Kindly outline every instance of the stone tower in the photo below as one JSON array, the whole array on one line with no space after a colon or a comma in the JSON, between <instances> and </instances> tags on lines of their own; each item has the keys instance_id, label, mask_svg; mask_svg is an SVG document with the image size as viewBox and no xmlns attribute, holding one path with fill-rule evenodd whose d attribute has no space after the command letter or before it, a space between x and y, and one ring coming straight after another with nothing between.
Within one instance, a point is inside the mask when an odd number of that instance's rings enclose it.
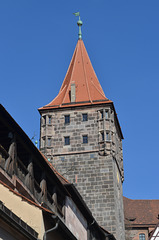
<instances>
[{"instance_id":1,"label":"stone tower","mask_svg":"<svg viewBox=\"0 0 159 240\"><path fill-rule=\"evenodd\" d=\"M123 174L123 165L122 142L123 137L113 102L106 97L98 80L93 68L81 37L79 37L74 53L67 72L59 93L49 104L39 109L41 116L40 149L51 162L57 170L67 178L70 182L74 183L98 222L101 226L115 235L117 240L125 240L123 202L122 185L124 177Z\"/></svg>"}]
</instances>

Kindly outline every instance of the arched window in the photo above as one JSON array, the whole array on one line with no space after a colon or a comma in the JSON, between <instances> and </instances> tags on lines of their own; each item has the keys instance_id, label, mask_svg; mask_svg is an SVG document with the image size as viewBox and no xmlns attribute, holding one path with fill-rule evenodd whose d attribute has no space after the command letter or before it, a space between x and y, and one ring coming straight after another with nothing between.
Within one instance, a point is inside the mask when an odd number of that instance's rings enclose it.
<instances>
[{"instance_id":1,"label":"arched window","mask_svg":"<svg viewBox=\"0 0 159 240\"><path fill-rule=\"evenodd\" d=\"M139 233L139 240L145 240L145 234L141 233L140 235Z\"/></svg>"}]
</instances>

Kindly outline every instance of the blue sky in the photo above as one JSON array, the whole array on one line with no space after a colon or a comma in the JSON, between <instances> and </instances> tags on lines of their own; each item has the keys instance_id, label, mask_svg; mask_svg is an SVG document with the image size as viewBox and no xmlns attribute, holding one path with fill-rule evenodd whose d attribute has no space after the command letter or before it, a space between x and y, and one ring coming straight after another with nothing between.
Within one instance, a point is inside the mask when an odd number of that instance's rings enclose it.
<instances>
[{"instance_id":1,"label":"blue sky","mask_svg":"<svg viewBox=\"0 0 159 240\"><path fill-rule=\"evenodd\" d=\"M124 196L135 199L159 199L158 184L158 179L159 157L158 153L159 145L159 114L158 110L159 100L159 8L159 0L154 0L150 1L144 0L83 0L79 1L73 0L66 1L62 0L57 1L47 0L6 0L0 2L0 80L1 84L0 101L6 109L13 117L27 134L30 138L36 134L36 139L39 139L40 123L40 117L37 109L42 106L48 103L57 95L64 78L74 50L78 37L77 18L71 13L80 11L81 17L83 24L82 28L83 40L96 73L106 95L109 99L113 100L117 111L124 137L123 146L125 176L124 187Z\"/></svg>"}]
</instances>

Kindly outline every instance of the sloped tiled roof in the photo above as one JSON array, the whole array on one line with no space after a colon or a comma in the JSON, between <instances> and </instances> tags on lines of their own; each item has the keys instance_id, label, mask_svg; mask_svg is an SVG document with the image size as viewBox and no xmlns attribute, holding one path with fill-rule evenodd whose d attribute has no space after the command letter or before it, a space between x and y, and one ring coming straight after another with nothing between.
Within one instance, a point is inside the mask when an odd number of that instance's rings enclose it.
<instances>
[{"instance_id":1,"label":"sloped tiled roof","mask_svg":"<svg viewBox=\"0 0 159 240\"><path fill-rule=\"evenodd\" d=\"M159 221L159 200L133 200L125 197L123 198L124 202L124 206L125 224L128 225L134 226L139 225L146 225L144 226L156 225Z\"/></svg>"},{"instance_id":2,"label":"sloped tiled roof","mask_svg":"<svg viewBox=\"0 0 159 240\"><path fill-rule=\"evenodd\" d=\"M67 72L64 80L58 95L48 104L42 108L39 109L39 110L52 108L63 107L83 105L87 105L100 103L107 102L111 102L105 95L96 75L92 65L85 47L83 42L82 40L78 40L74 53ZM71 84L75 84L75 102L71 103L70 95L71 89Z\"/></svg>"}]
</instances>

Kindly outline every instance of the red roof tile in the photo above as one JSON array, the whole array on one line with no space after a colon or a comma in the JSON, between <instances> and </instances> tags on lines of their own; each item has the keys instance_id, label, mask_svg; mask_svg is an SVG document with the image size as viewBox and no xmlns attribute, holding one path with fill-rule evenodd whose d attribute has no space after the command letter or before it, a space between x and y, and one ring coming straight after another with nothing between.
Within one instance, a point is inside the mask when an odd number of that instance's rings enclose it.
<instances>
[{"instance_id":1,"label":"red roof tile","mask_svg":"<svg viewBox=\"0 0 159 240\"><path fill-rule=\"evenodd\" d=\"M55 98L47 105L42 108L38 110L44 109L60 107L64 107L76 105L82 105L102 103L106 101L107 102L113 102L106 98L106 97L100 84L95 73L83 42L82 40L78 40L72 59L67 72L59 93L56 98ZM71 104L70 94L71 88L71 84L75 84L75 102Z\"/></svg>"},{"instance_id":2,"label":"red roof tile","mask_svg":"<svg viewBox=\"0 0 159 240\"><path fill-rule=\"evenodd\" d=\"M125 222L126 224L130 224L131 226L136 225L156 225L159 221L159 200L133 200L125 197L123 198L124 202L124 208Z\"/></svg>"}]
</instances>

